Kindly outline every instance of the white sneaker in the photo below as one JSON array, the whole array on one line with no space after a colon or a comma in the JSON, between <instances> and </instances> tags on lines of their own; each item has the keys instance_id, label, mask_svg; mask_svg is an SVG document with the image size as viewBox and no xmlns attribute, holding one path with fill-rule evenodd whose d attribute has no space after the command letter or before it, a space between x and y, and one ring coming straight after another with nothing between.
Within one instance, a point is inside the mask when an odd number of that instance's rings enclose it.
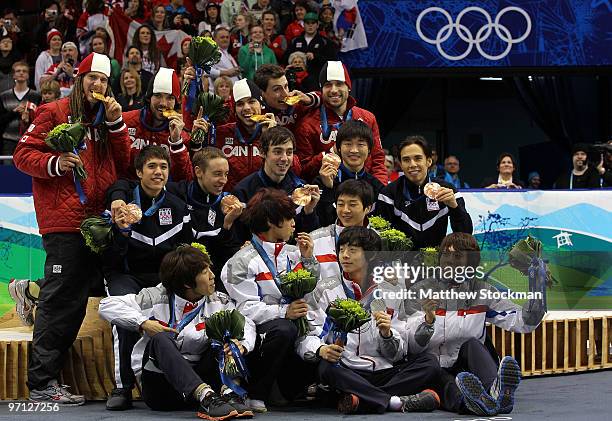
<instances>
[{"instance_id":1,"label":"white sneaker","mask_svg":"<svg viewBox=\"0 0 612 421\"><path fill-rule=\"evenodd\" d=\"M31 390L29 397L30 401L41 402L49 402L56 403L60 405L71 406L79 406L85 404L85 397L82 395L74 395L67 391L68 386L58 384L54 381L49 384L45 389L39 390Z\"/></svg>"},{"instance_id":2,"label":"white sneaker","mask_svg":"<svg viewBox=\"0 0 612 421\"><path fill-rule=\"evenodd\" d=\"M26 289L28 288L29 280L21 280L11 279L8 285L9 293L16 305L16 312L21 321L24 326L32 326L34 323L34 316L33 314L36 303L27 296Z\"/></svg>"},{"instance_id":3,"label":"white sneaker","mask_svg":"<svg viewBox=\"0 0 612 421\"><path fill-rule=\"evenodd\" d=\"M250 398L246 400L246 405L253 411L259 413L263 413L267 412L267 409L265 403L261 400L251 399Z\"/></svg>"}]
</instances>

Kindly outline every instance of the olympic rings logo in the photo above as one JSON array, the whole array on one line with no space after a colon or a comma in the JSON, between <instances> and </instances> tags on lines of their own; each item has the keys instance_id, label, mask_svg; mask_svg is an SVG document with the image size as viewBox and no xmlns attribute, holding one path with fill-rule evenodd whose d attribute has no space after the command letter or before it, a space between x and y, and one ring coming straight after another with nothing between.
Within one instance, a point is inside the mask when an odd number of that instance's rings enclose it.
<instances>
[{"instance_id":1,"label":"olympic rings logo","mask_svg":"<svg viewBox=\"0 0 612 421\"><path fill-rule=\"evenodd\" d=\"M502 59L510 53L513 45L522 42L530 35L532 27L531 18L525 10L518 7L512 6L507 7L501 10L497 15L494 22L487 11L479 7L472 6L466 8L460 12L454 23L449 12L439 7L431 7L422 11L418 17L416 23L416 29L419 36L426 42L436 46L439 53L445 58L452 61L458 61L467 57L471 52L475 45L478 52L485 58L493 61ZM441 28L438 32L435 39L427 37L422 31L421 26L421 22L424 16L435 12L439 12L445 17L448 23ZM525 18L527 26L523 35L517 38L513 38L508 28L500 23L501 17L510 12L516 12L520 14ZM459 38L468 44L466 51L462 54L455 56L450 55L442 49L442 44L451 37L454 28ZM481 43L487 40L491 35L494 29L500 39L508 44L504 51L497 55L490 55L482 49ZM462 19L468 12L477 12L484 16L487 23L478 30L475 36L467 26L461 24Z\"/></svg>"}]
</instances>

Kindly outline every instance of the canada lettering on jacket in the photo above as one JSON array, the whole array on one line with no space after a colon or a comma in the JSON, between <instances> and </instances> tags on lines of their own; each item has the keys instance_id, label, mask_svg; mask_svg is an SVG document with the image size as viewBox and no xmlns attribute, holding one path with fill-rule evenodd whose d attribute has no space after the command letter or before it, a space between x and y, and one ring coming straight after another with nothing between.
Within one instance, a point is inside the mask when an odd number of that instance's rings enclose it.
<instances>
[{"instance_id":1,"label":"canada lettering on jacket","mask_svg":"<svg viewBox=\"0 0 612 421\"><path fill-rule=\"evenodd\" d=\"M132 140L131 148L142 150L145 146L152 145L160 146L168 152L170 152L169 146L165 144L158 145L156 142L152 142L146 139L142 139L142 138L135 139L131 136Z\"/></svg>"},{"instance_id":2,"label":"canada lettering on jacket","mask_svg":"<svg viewBox=\"0 0 612 421\"><path fill-rule=\"evenodd\" d=\"M337 130L331 130L329 138L326 141L324 138L321 130L320 138L320 142L324 144L326 144L335 143L335 142L337 135Z\"/></svg>"},{"instance_id":3,"label":"canada lettering on jacket","mask_svg":"<svg viewBox=\"0 0 612 421\"><path fill-rule=\"evenodd\" d=\"M246 156L244 157L251 156L261 156L257 146L240 145L236 146L232 145L224 145L221 149L227 158L234 156L237 157ZM249 152L252 151L252 153Z\"/></svg>"},{"instance_id":4,"label":"canada lettering on jacket","mask_svg":"<svg viewBox=\"0 0 612 421\"><path fill-rule=\"evenodd\" d=\"M297 114L293 114L289 115L285 115L279 116L277 114L276 118L277 124L281 126L286 126L286 125L295 123L297 118Z\"/></svg>"}]
</instances>

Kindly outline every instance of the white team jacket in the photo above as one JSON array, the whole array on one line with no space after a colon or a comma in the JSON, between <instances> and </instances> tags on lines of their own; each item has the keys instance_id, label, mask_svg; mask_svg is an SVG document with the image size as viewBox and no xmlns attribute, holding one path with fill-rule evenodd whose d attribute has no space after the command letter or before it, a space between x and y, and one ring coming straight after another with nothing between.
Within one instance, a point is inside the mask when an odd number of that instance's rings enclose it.
<instances>
[{"instance_id":1,"label":"white team jacket","mask_svg":"<svg viewBox=\"0 0 612 421\"><path fill-rule=\"evenodd\" d=\"M167 326L170 320L170 307L168 295L165 288L161 284L157 286L143 289L137 294L129 294L122 296L111 296L100 300L99 315L105 320L129 330L138 331L143 322L150 319L154 319ZM176 342L178 347L185 359L193 363L199 361L202 353L208 345L209 340L206 334L205 324L208 317L219 310L230 310L236 308L232 300L224 293L216 292L194 303L195 307L204 304L198 315L177 335ZM138 379L143 366L143 354L150 337L145 333L135 346L132 353L132 368ZM252 351L255 345L256 335L255 325L249 318L245 316L244 338L241 342L248 352ZM184 308L188 301L175 295L174 311L176 320L181 321ZM160 372L153 364L145 362L147 370Z\"/></svg>"}]
</instances>

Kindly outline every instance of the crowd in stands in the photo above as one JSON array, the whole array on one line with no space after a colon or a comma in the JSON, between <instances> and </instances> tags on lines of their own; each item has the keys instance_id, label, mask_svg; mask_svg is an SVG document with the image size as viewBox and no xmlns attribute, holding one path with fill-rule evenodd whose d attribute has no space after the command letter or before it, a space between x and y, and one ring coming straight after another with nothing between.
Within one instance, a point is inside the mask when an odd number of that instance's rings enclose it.
<instances>
[{"instance_id":1,"label":"crowd in stands","mask_svg":"<svg viewBox=\"0 0 612 421\"><path fill-rule=\"evenodd\" d=\"M373 298L383 286L371 280L376 263L371 256L386 249L378 232L369 227L369 218L377 214L411 239L414 250L436 246L442 253L441 266L478 266L479 256L471 219L459 189L471 187L461 179L459 158L447 156L443 166L423 136L408 136L390 156L383 148L375 114L357 105L347 67L337 58L342 36L333 31L333 5L311 1L240 0L151 2L136 0L110 5L98 0L89 0L83 12L70 1L50 2L32 36L25 35L7 11L2 31L2 69L16 84L0 95L4 130L2 154L13 155L14 166L33 178L34 206L46 256L43 280L13 280L8 286L23 322L34 327L27 382L31 400L81 406L85 400L58 383L63 358L76 338L90 294L104 295L99 314L113 325L116 387L107 400L108 410L130 409L133 389L140 381L144 403L156 410L173 410L196 404L200 418L215 420L243 417L298 399L314 384L313 398L323 391L342 413L445 410L487 416L510 413L521 370L510 356L500 361L488 351L482 333L486 321L520 333L534 330L544 316L543 300L530 300L522 307L508 301L382 301ZM209 33L218 43L223 57L202 80L203 88L221 95L230 111L224 124L214 125L196 109L189 109L180 86L199 77L188 55L189 38L185 38L176 68L169 68L157 45L155 32L177 28L192 36ZM355 298L373 314L371 320L341 343L334 339L325 311L337 299ZM120 8L139 25L120 65L109 53L108 16ZM209 340L206 325L213 312L236 309L245 317L244 337L221 344ZM606 172L588 165L584 148L574 147L574 172L558 181L559 188L599 187ZM80 232L84 218L104 212L113 232L110 246L100 253L93 253ZM44 139L59 124L78 122L86 130L82 145L71 152L55 152ZM280 275L305 268L318 279L314 292L292 301L280 289ZM498 174L483 184L487 188L522 188L513 156L503 153L497 164ZM237 359L238 373L230 377L218 368L227 359ZM461 280L441 280L437 287L472 288ZM300 335L294 321L306 316L313 329ZM34 67L27 62L31 47L41 49ZM529 186L536 187L538 175L530 176ZM195 139L196 130L205 133L205 141ZM132 204L142 212L135 221ZM87 178L72 176L84 168Z\"/></svg>"}]
</instances>

